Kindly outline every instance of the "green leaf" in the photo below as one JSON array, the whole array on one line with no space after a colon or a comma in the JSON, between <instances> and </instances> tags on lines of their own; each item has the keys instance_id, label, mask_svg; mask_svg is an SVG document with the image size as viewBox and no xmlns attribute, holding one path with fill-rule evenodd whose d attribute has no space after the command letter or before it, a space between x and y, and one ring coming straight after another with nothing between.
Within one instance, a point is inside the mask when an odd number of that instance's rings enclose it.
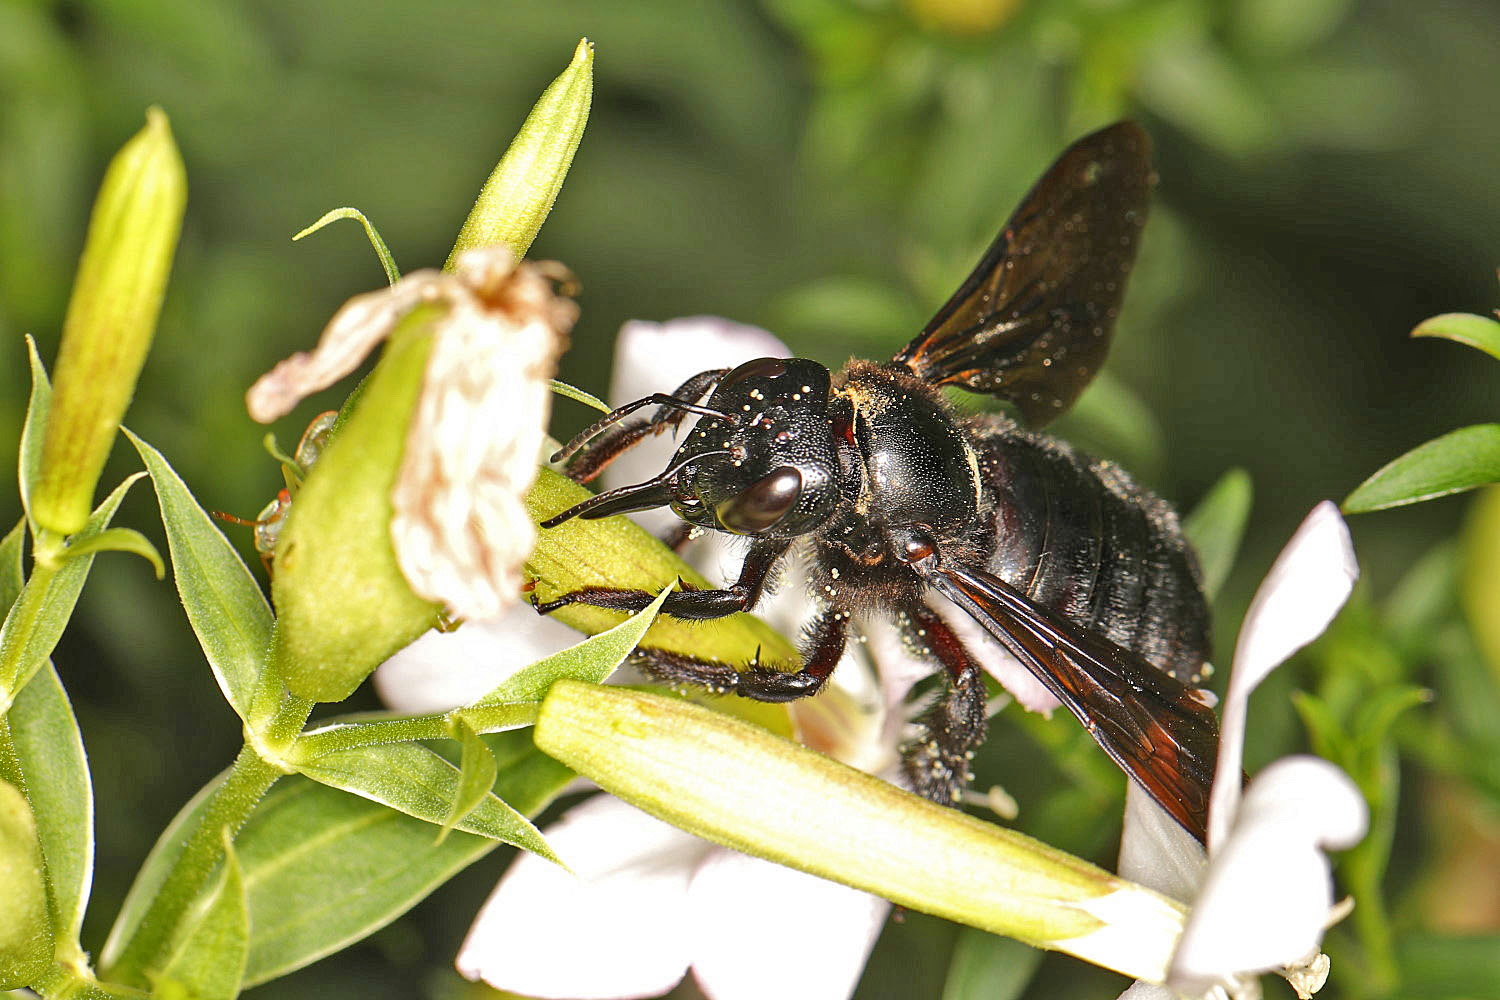
<instances>
[{"instance_id":1,"label":"green leaf","mask_svg":"<svg viewBox=\"0 0 1500 1000\"><path fill-rule=\"evenodd\" d=\"M485 184L458 238L444 270L451 270L457 258L467 249L503 244L509 246L518 261L523 258L552 207L571 164L587 123L592 95L593 46L586 39L579 42L569 66L544 91Z\"/></svg>"},{"instance_id":2,"label":"green leaf","mask_svg":"<svg viewBox=\"0 0 1500 1000\"><path fill-rule=\"evenodd\" d=\"M187 832L196 828L215 791L223 784L230 772L226 769L206 784L178 813L161 833L134 880L99 957L98 967L106 970L115 964L124 948L134 937L144 915L182 854L187 838Z\"/></svg>"},{"instance_id":3,"label":"green leaf","mask_svg":"<svg viewBox=\"0 0 1500 1000\"><path fill-rule=\"evenodd\" d=\"M340 751L296 764L300 772L316 781L376 801L411 816L441 825L460 796L460 772L451 763L424 747L409 743L394 743ZM536 829L519 813L491 793L455 825L457 829L522 847L551 860L557 860Z\"/></svg>"},{"instance_id":4,"label":"green leaf","mask_svg":"<svg viewBox=\"0 0 1500 1000\"><path fill-rule=\"evenodd\" d=\"M34 340L27 334L26 339L32 382L32 388L21 436L19 454L19 486L23 508L31 519L31 497L40 482L43 443L48 414L50 410L52 393L47 374L38 354Z\"/></svg>"},{"instance_id":5,"label":"green leaf","mask_svg":"<svg viewBox=\"0 0 1500 1000\"><path fill-rule=\"evenodd\" d=\"M1490 487L1476 497L1469 510L1461 539L1460 603L1477 645L1494 677L1500 678L1500 588L1500 489Z\"/></svg>"},{"instance_id":6,"label":"green leaf","mask_svg":"<svg viewBox=\"0 0 1500 1000\"><path fill-rule=\"evenodd\" d=\"M1500 481L1500 424L1482 424L1459 429L1417 447L1378 470L1343 501L1343 509L1349 513L1369 512L1419 502Z\"/></svg>"},{"instance_id":7,"label":"green leaf","mask_svg":"<svg viewBox=\"0 0 1500 1000\"><path fill-rule=\"evenodd\" d=\"M0 902L0 989L14 989L32 984L51 964L53 949L52 931L48 911L44 867L31 808L22 792L9 782L0 781Z\"/></svg>"},{"instance_id":8,"label":"green leaf","mask_svg":"<svg viewBox=\"0 0 1500 1000\"><path fill-rule=\"evenodd\" d=\"M551 379L550 384L551 388L554 393L584 404L607 414L612 410L602 401L588 392L556 379Z\"/></svg>"},{"instance_id":9,"label":"green leaf","mask_svg":"<svg viewBox=\"0 0 1500 1000\"><path fill-rule=\"evenodd\" d=\"M235 550L162 455L128 430L124 431L150 472L166 530L175 583L189 620L223 694L240 717L246 718L270 641L273 615L255 578Z\"/></svg>"},{"instance_id":10,"label":"green leaf","mask_svg":"<svg viewBox=\"0 0 1500 1000\"><path fill-rule=\"evenodd\" d=\"M183 924L180 933L167 952L168 959L153 979L158 992L168 982L195 1000L230 1000L239 995L249 949L249 911L243 874L231 839L226 832L224 869L216 886Z\"/></svg>"},{"instance_id":11,"label":"green leaf","mask_svg":"<svg viewBox=\"0 0 1500 1000\"><path fill-rule=\"evenodd\" d=\"M295 234L292 239L297 241L317 231L332 222L341 219L355 219L363 226L368 239L378 258L390 284L395 285L402 275L387 245L373 225L361 211L351 207L344 207L329 211L314 223Z\"/></svg>"},{"instance_id":12,"label":"green leaf","mask_svg":"<svg viewBox=\"0 0 1500 1000\"><path fill-rule=\"evenodd\" d=\"M23 518L0 542L0 612L7 611L20 595L24 585L23 553L26 530L26 523Z\"/></svg>"},{"instance_id":13,"label":"green leaf","mask_svg":"<svg viewBox=\"0 0 1500 1000\"><path fill-rule=\"evenodd\" d=\"M394 920L459 871L497 847L497 841L459 832L437 843L431 825L371 802L297 777L280 783L264 800L237 839L251 904L251 946L245 985L249 987L291 972L370 934ZM550 803L574 775L535 748L527 731L485 738L502 766L496 791L530 816Z\"/></svg>"},{"instance_id":14,"label":"green leaf","mask_svg":"<svg viewBox=\"0 0 1500 1000\"><path fill-rule=\"evenodd\" d=\"M528 701L540 701L557 680L565 678L602 683L636 647L652 624L672 587L668 586L661 591L649 606L618 625L524 668L475 702L476 707Z\"/></svg>"},{"instance_id":15,"label":"green leaf","mask_svg":"<svg viewBox=\"0 0 1500 1000\"><path fill-rule=\"evenodd\" d=\"M449 812L442 822L439 838L444 838L488 796L498 775L498 765L489 748L471 726L460 717L453 725L461 745L460 780Z\"/></svg>"},{"instance_id":16,"label":"green leaf","mask_svg":"<svg viewBox=\"0 0 1500 1000\"><path fill-rule=\"evenodd\" d=\"M1011 1000L1020 997L1036 972L1044 952L1015 940L966 927L960 929L945 981L942 1000Z\"/></svg>"},{"instance_id":17,"label":"green leaf","mask_svg":"<svg viewBox=\"0 0 1500 1000\"><path fill-rule=\"evenodd\" d=\"M47 870L52 921L59 940L75 946L89 893L94 857L94 810L90 775L79 728L63 686L50 662L17 697L9 718L30 801L36 819L37 833Z\"/></svg>"},{"instance_id":18,"label":"green leaf","mask_svg":"<svg viewBox=\"0 0 1500 1000\"><path fill-rule=\"evenodd\" d=\"M54 573L34 573L0 627L0 683L8 682L11 694L20 691L51 654L70 618L92 565L94 556L64 560ZM129 489L143 474L137 474L128 478L101 503L82 530L72 537L71 544L85 544L106 529Z\"/></svg>"},{"instance_id":19,"label":"green leaf","mask_svg":"<svg viewBox=\"0 0 1500 1000\"><path fill-rule=\"evenodd\" d=\"M1428 318L1411 331L1411 337L1442 337L1483 351L1500 360L1500 323L1493 318L1471 314L1450 313Z\"/></svg>"},{"instance_id":20,"label":"green leaf","mask_svg":"<svg viewBox=\"0 0 1500 1000\"><path fill-rule=\"evenodd\" d=\"M497 733L534 724L538 711L538 702L529 701L524 703L491 705L458 709L449 712L415 716L390 716L377 713L365 713L330 719L325 725L299 735L296 742L297 759L310 760L343 750L380 744L453 738L453 723L460 719L478 734Z\"/></svg>"},{"instance_id":21,"label":"green leaf","mask_svg":"<svg viewBox=\"0 0 1500 1000\"><path fill-rule=\"evenodd\" d=\"M1252 502L1252 484L1249 474L1244 469L1230 469L1220 478L1184 521L1183 528L1198 554L1206 595L1211 599L1217 594L1230 573L1242 541Z\"/></svg>"},{"instance_id":22,"label":"green leaf","mask_svg":"<svg viewBox=\"0 0 1500 1000\"><path fill-rule=\"evenodd\" d=\"M111 528L85 541L67 546L64 556L70 559L85 555L92 555L106 551L123 551L138 555L150 562L158 580L164 578L165 566L155 546L139 532L128 528Z\"/></svg>"}]
</instances>

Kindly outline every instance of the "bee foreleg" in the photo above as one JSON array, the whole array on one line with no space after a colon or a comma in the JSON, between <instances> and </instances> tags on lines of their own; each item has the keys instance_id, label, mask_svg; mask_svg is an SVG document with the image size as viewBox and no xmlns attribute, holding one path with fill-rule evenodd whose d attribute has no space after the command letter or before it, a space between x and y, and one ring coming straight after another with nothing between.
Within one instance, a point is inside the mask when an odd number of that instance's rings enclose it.
<instances>
[{"instance_id":1,"label":"bee foreleg","mask_svg":"<svg viewBox=\"0 0 1500 1000\"><path fill-rule=\"evenodd\" d=\"M843 657L848 635L848 617L837 612L825 611L808 628L804 644L804 665L798 671L783 671L755 663L743 668L702 660L682 653L646 648L637 651L635 660L645 672L670 684L689 684L706 687L718 694L733 693L765 702L782 703L817 693Z\"/></svg>"},{"instance_id":2,"label":"bee foreleg","mask_svg":"<svg viewBox=\"0 0 1500 1000\"><path fill-rule=\"evenodd\" d=\"M986 692L978 664L951 628L926 605L916 602L905 610L911 623L910 636L944 667L950 680L947 694L919 720L924 733L903 749L903 769L913 790L932 801L949 806L958 801L971 776L969 769L973 750L986 736Z\"/></svg>"},{"instance_id":3,"label":"bee foreleg","mask_svg":"<svg viewBox=\"0 0 1500 1000\"><path fill-rule=\"evenodd\" d=\"M762 540L753 544L733 585L723 589L683 589L669 595L661 608L662 613L682 619L701 620L715 619L753 608L764 589L768 575L776 562L790 545L785 540ZM655 595L644 590L601 587L585 587L562 595L552 600L534 604L538 613L547 614L574 603L634 613L643 610L655 599Z\"/></svg>"}]
</instances>

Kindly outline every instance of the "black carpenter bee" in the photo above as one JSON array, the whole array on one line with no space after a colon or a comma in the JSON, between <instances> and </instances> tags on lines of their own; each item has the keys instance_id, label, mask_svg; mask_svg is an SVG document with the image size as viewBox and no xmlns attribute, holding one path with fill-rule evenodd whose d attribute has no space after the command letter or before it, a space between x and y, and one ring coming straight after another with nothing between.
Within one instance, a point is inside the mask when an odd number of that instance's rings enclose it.
<instances>
[{"instance_id":1,"label":"black carpenter bee","mask_svg":"<svg viewBox=\"0 0 1500 1000\"><path fill-rule=\"evenodd\" d=\"M751 543L737 580L725 589L673 593L662 612L682 619L712 619L754 607L775 564L799 541L810 547L810 588L819 609L804 638L802 668L785 671L757 663L737 668L660 650L637 651L643 669L669 683L692 683L776 703L817 693L841 658L854 616L888 614L948 673L949 692L924 719L925 735L904 752L906 775L916 792L952 805L968 779L968 761L985 732L985 691L974 655L924 599L933 590L964 609L1052 691L1121 767L1201 841L1217 747L1215 714L1195 689L1209 650L1208 614L1195 560L1172 509L1117 468L995 414L957 418L936 387L952 384L1010 402L1030 428L1043 425L1070 405L1102 365L1145 220L1153 177L1148 136L1134 123L1120 123L1086 136L1067 149L1034 186L970 275L916 338L885 364L853 360L836 376L812 360L762 358L732 369L701 372L673 391L623 405L574 438L553 460L573 457L569 474L583 482L644 437L698 418L665 471L645 482L601 493L543 522L543 527L667 505L689 525L746 536ZM643 591L587 588L538 605L543 613L574 602L634 612L653 600ZM653 415L624 419L650 405Z\"/></svg>"}]
</instances>

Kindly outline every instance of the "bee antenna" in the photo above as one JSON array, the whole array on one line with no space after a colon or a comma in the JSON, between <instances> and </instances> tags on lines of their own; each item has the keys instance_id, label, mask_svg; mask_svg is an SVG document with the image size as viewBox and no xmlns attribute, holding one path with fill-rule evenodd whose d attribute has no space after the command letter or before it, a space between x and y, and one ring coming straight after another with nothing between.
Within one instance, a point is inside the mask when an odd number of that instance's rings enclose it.
<instances>
[{"instance_id":1,"label":"bee antenna","mask_svg":"<svg viewBox=\"0 0 1500 1000\"><path fill-rule=\"evenodd\" d=\"M689 456L651 479L638 484L616 488L591 497L540 523L541 528L553 528L575 517L582 517L589 520L662 506L671 501L670 485L673 477L686 466L703 458L729 454L728 450L715 450Z\"/></svg>"},{"instance_id":2,"label":"bee antenna","mask_svg":"<svg viewBox=\"0 0 1500 1000\"><path fill-rule=\"evenodd\" d=\"M663 393L655 393L644 398L625 404L609 413L579 433L550 457L550 461L555 463L563 461L572 456L592 439L633 412L646 406L655 405L688 413L721 419L733 425L738 423L738 416L704 406Z\"/></svg>"}]
</instances>

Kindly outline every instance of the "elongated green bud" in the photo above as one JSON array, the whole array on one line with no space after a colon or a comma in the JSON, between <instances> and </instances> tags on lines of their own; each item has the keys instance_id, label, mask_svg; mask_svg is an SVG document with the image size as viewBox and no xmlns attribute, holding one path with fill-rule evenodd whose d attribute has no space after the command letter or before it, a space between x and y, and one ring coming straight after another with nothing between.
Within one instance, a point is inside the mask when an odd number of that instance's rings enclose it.
<instances>
[{"instance_id":1,"label":"elongated green bud","mask_svg":"<svg viewBox=\"0 0 1500 1000\"><path fill-rule=\"evenodd\" d=\"M1184 922L1182 905L1023 835L930 803L894 786L748 724L686 702L625 689L560 680L547 693L534 731L537 746L606 790L669 823L725 846L881 895L904 906L1019 939L1038 947L1063 951L1137 978L1160 982Z\"/></svg>"},{"instance_id":2,"label":"elongated green bud","mask_svg":"<svg viewBox=\"0 0 1500 1000\"><path fill-rule=\"evenodd\" d=\"M113 158L96 201L65 322L43 452L41 482L30 511L40 528L66 536L81 529L89 517L95 487L127 406L153 336L180 231L186 196L185 172L164 112L153 107L147 114L147 125Z\"/></svg>"},{"instance_id":3,"label":"elongated green bud","mask_svg":"<svg viewBox=\"0 0 1500 1000\"><path fill-rule=\"evenodd\" d=\"M518 261L524 257L551 208L566 176L587 123L592 97L593 45L586 39L579 42L570 65L543 93L483 187L444 268L451 271L460 255L466 250L498 244L509 246Z\"/></svg>"}]
</instances>

